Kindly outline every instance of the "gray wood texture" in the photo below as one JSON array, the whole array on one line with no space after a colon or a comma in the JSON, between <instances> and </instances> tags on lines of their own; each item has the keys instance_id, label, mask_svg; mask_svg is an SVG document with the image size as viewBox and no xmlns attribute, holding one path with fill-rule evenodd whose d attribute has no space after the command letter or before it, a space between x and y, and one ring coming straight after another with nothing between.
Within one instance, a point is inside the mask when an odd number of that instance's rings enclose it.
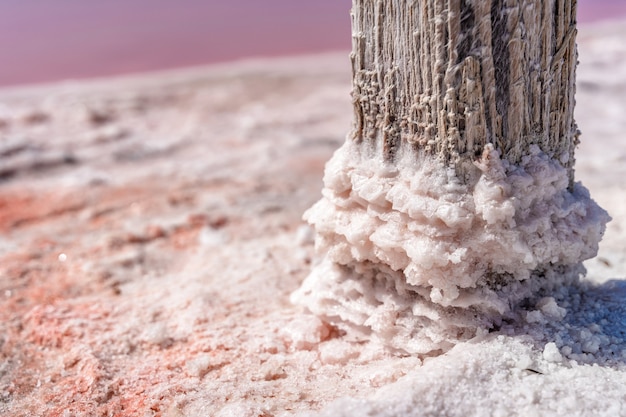
<instances>
[{"instance_id":1,"label":"gray wood texture","mask_svg":"<svg viewBox=\"0 0 626 417\"><path fill-rule=\"evenodd\" d=\"M435 155L461 169L481 154L486 143L492 143L504 159L516 164L533 143L572 172L575 148L578 142L578 130L573 116L577 54L576 43L576 0L353 0L352 19L352 51L354 122L353 139L376 146L392 162L401 145L417 152Z\"/></svg>"}]
</instances>

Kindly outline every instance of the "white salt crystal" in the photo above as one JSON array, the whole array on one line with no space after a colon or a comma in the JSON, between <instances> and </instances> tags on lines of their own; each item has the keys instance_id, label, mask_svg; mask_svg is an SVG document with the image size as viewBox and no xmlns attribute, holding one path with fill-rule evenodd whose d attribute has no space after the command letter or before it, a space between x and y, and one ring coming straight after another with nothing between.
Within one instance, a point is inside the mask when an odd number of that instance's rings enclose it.
<instances>
[{"instance_id":1,"label":"white salt crystal","mask_svg":"<svg viewBox=\"0 0 626 417\"><path fill-rule=\"evenodd\" d=\"M314 242L314 238L315 236L313 228L308 225L301 225L296 232L296 242L299 246L303 246L311 244Z\"/></svg>"},{"instance_id":2,"label":"white salt crystal","mask_svg":"<svg viewBox=\"0 0 626 417\"><path fill-rule=\"evenodd\" d=\"M563 308L558 306L555 299L552 297L544 297L537 302L536 307L545 315L553 319L561 320L567 315L567 310Z\"/></svg>"},{"instance_id":3,"label":"white salt crystal","mask_svg":"<svg viewBox=\"0 0 626 417\"><path fill-rule=\"evenodd\" d=\"M531 323L545 323L546 321L541 311L535 310L531 311L526 313L526 322Z\"/></svg>"},{"instance_id":4,"label":"white salt crystal","mask_svg":"<svg viewBox=\"0 0 626 417\"><path fill-rule=\"evenodd\" d=\"M543 352L543 357L546 361L555 363L557 362L561 362L563 358L558 348L554 342L550 342L545 345Z\"/></svg>"},{"instance_id":5,"label":"white salt crystal","mask_svg":"<svg viewBox=\"0 0 626 417\"><path fill-rule=\"evenodd\" d=\"M302 316L293 320L287 325L280 330L280 335L290 343L295 350L309 350L314 348L322 341L328 338L330 331L327 325L318 318L313 316Z\"/></svg>"},{"instance_id":6,"label":"white salt crystal","mask_svg":"<svg viewBox=\"0 0 626 417\"><path fill-rule=\"evenodd\" d=\"M207 355L201 355L187 361L185 365L189 374L196 377L203 377L207 373L209 369L212 365L212 360L211 356Z\"/></svg>"},{"instance_id":7,"label":"white salt crystal","mask_svg":"<svg viewBox=\"0 0 626 417\"><path fill-rule=\"evenodd\" d=\"M223 231L212 228L207 226L200 231L198 239L200 244L204 246L214 247L215 246L220 246L226 243L227 239L223 232Z\"/></svg>"},{"instance_id":8,"label":"white salt crystal","mask_svg":"<svg viewBox=\"0 0 626 417\"><path fill-rule=\"evenodd\" d=\"M359 357L359 352L357 347L347 342L337 339L333 339L321 344L320 345L320 359L323 364L346 364L351 359Z\"/></svg>"}]
</instances>

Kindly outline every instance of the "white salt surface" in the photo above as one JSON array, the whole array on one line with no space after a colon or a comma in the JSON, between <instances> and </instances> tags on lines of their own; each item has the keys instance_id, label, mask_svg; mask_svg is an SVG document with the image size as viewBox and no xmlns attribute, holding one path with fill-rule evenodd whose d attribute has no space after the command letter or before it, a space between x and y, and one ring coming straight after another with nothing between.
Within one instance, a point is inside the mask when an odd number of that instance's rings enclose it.
<instances>
[{"instance_id":1,"label":"white salt surface","mask_svg":"<svg viewBox=\"0 0 626 417\"><path fill-rule=\"evenodd\" d=\"M626 284L622 281L615 281L599 286L587 284L559 291L556 298L543 298L533 307L528 308L526 321L507 326L500 331L459 344L442 356L426 359L423 366L416 368L396 382L377 391L372 399L340 399L317 416L464 416L483 415L506 416L550 415L559 416L579 415L612 416L626 415L626 406L624 402L626 377L624 333L626 329Z\"/></svg>"}]
</instances>

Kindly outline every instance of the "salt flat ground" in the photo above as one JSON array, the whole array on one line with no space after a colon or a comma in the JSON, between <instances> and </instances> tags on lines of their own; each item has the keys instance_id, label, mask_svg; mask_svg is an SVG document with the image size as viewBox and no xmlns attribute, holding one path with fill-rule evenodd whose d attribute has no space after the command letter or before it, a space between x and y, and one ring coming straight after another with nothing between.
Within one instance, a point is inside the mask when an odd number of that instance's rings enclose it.
<instances>
[{"instance_id":1,"label":"salt flat ground","mask_svg":"<svg viewBox=\"0 0 626 417\"><path fill-rule=\"evenodd\" d=\"M582 132L575 173L612 217L597 258L588 262L588 278L599 285L565 291L525 311L525 321L457 347L441 356L424 359L390 356L373 343L353 343L325 324L289 304L289 298L315 262L311 233L301 221L301 213L319 198L324 163L344 139L351 122L349 62L345 53L251 62L136 77L1 90L0 95L0 414L11 416L117 415L122 416L282 416L307 413L332 416L513 415L626 415L626 283L626 175L626 43L626 24L581 27L576 116Z\"/></svg>"}]
</instances>

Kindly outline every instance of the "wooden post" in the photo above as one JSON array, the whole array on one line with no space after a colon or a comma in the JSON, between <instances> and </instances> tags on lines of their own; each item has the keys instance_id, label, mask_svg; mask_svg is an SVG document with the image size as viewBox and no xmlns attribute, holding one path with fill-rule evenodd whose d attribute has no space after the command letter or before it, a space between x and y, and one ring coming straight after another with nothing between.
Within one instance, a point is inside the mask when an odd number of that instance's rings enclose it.
<instances>
[{"instance_id":1,"label":"wooden post","mask_svg":"<svg viewBox=\"0 0 626 417\"><path fill-rule=\"evenodd\" d=\"M517 320L516 305L562 285L575 283L584 272L581 261L594 256L609 217L574 179L574 151L579 137L573 116L576 60L576 0L352 0L352 50L354 126L345 143L326 166L323 198L304 215L317 231L316 246L321 259L292 299L354 335L377 339L394 351L403 353L431 354L499 326L503 319Z\"/></svg>"},{"instance_id":2,"label":"wooden post","mask_svg":"<svg viewBox=\"0 0 626 417\"><path fill-rule=\"evenodd\" d=\"M503 159L517 164L533 144L571 170L578 131L573 116L575 87L576 45L576 0L355 0L352 14L353 36L352 67L355 122L352 136L354 140L381 144L381 150L387 160L393 160L401 144L408 144L415 150L435 155L456 165L476 159L487 143L492 143Z\"/></svg>"}]
</instances>

